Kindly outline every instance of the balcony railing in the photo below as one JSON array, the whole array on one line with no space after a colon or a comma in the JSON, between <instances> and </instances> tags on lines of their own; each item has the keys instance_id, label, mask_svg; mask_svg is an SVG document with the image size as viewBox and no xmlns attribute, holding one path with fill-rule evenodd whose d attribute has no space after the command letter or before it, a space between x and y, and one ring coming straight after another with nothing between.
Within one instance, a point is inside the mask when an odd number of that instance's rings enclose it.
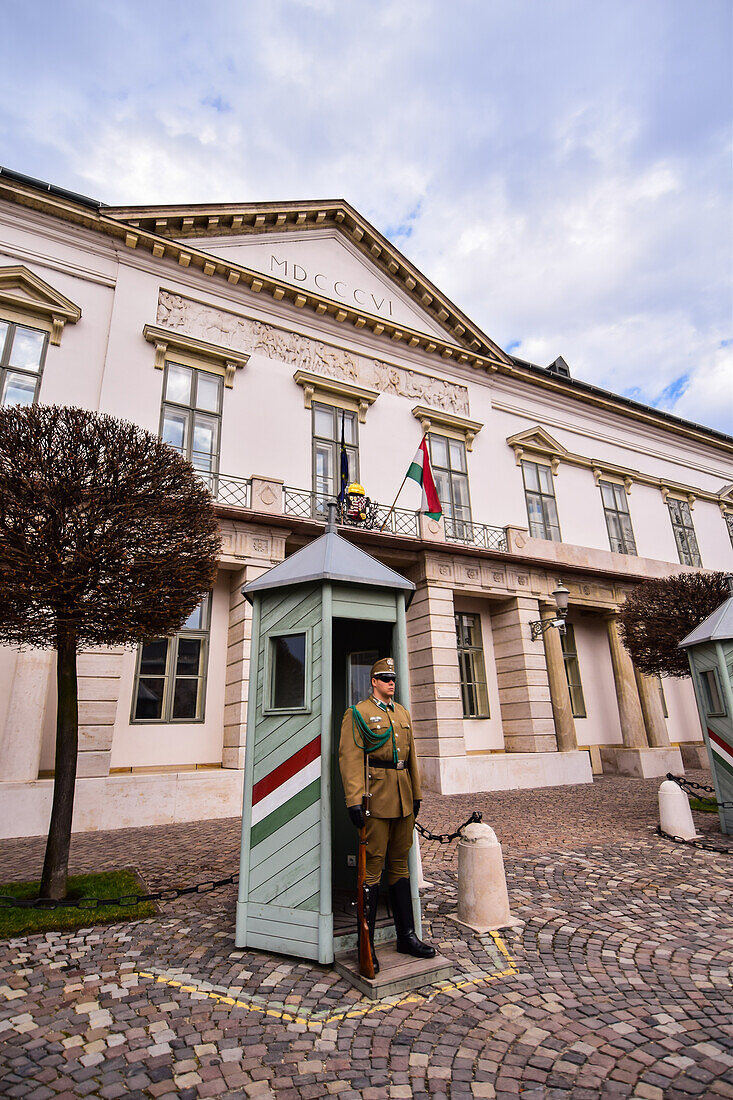
<instances>
[{"instance_id":1,"label":"balcony railing","mask_svg":"<svg viewBox=\"0 0 733 1100\"><path fill-rule=\"evenodd\" d=\"M239 477L232 475L219 474L211 481L210 490L214 499L217 503L239 507L246 508L251 507L251 479Z\"/></svg>"},{"instance_id":2,"label":"balcony railing","mask_svg":"<svg viewBox=\"0 0 733 1100\"><path fill-rule=\"evenodd\" d=\"M346 526L352 526L363 529L381 530L383 523L385 532L417 538L418 534L418 520L416 511L394 508L391 513L388 506L369 502L364 520L352 519L343 508L337 516L337 521ZM285 486L283 490L285 514L325 522L327 518L326 509L328 500L332 498L322 493Z\"/></svg>"},{"instance_id":3,"label":"balcony railing","mask_svg":"<svg viewBox=\"0 0 733 1100\"><path fill-rule=\"evenodd\" d=\"M446 540L479 547L484 549L504 552L508 552L508 545L505 529L497 527L492 527L484 524L444 517L444 523Z\"/></svg>"}]
</instances>

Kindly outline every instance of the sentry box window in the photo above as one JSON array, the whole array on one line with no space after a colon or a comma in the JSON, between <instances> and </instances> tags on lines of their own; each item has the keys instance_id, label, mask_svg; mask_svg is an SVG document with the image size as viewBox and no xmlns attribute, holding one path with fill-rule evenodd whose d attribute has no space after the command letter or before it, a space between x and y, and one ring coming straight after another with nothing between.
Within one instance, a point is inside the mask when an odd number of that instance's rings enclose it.
<instances>
[{"instance_id":1,"label":"sentry box window","mask_svg":"<svg viewBox=\"0 0 733 1100\"><path fill-rule=\"evenodd\" d=\"M268 688L265 712L304 712L310 710L310 641L309 632L270 634L268 640L268 673L267 680Z\"/></svg>"},{"instance_id":2,"label":"sentry box window","mask_svg":"<svg viewBox=\"0 0 733 1100\"><path fill-rule=\"evenodd\" d=\"M721 716L726 714L726 710L722 697L716 669L705 670L700 672L700 679L704 706L706 714L710 716Z\"/></svg>"}]
</instances>

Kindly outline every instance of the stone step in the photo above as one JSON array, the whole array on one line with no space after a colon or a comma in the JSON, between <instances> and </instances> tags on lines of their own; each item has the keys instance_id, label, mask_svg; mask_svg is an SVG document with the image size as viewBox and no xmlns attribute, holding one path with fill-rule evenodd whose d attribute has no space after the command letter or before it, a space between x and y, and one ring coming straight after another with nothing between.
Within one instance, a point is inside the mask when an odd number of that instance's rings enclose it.
<instances>
[{"instance_id":1,"label":"stone step","mask_svg":"<svg viewBox=\"0 0 733 1100\"><path fill-rule=\"evenodd\" d=\"M378 948L380 971L372 981L359 974L358 955L355 951L336 956L334 963L337 973L351 983L369 1000L378 1000L391 997L410 990L424 987L449 979L453 975L455 968L452 960L438 954L433 959L420 959L397 952L395 945L391 943Z\"/></svg>"}]
</instances>

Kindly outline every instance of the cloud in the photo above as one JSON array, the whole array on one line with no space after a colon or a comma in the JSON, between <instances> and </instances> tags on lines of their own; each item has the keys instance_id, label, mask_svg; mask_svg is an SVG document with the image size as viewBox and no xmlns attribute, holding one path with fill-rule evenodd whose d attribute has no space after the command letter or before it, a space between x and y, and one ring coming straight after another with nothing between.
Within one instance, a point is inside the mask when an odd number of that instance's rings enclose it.
<instances>
[{"instance_id":1,"label":"cloud","mask_svg":"<svg viewBox=\"0 0 733 1100\"><path fill-rule=\"evenodd\" d=\"M434 0L357 0L348 6L327 0L215 0L206 21L192 2L120 0L113 6L71 0L57 4L13 6L0 51L6 82L25 91L0 107L0 139L8 166L114 203L192 202L345 197L383 231L494 340L544 364L563 354L575 376L718 427L733 428L724 398L733 386L720 346L730 336L731 114L728 80L733 10L727 0L649 0L590 6L585 0L457 0L450 8Z\"/></svg>"}]
</instances>

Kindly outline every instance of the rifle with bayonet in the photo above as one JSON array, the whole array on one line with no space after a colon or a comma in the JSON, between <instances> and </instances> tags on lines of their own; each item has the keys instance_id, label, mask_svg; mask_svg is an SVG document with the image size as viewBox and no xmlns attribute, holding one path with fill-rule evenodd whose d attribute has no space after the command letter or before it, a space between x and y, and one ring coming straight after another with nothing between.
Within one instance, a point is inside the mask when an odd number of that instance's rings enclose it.
<instances>
[{"instance_id":1,"label":"rifle with bayonet","mask_svg":"<svg viewBox=\"0 0 733 1100\"><path fill-rule=\"evenodd\" d=\"M362 811L364 819L364 824L359 830L359 842L357 872L357 907L359 971L365 977L373 980L375 976L375 970L367 917L365 906L364 889L366 877L366 860L367 850L366 827L367 819L371 816L369 807L371 796L369 785L369 766L368 757L365 752L365 793L362 800Z\"/></svg>"}]
</instances>

